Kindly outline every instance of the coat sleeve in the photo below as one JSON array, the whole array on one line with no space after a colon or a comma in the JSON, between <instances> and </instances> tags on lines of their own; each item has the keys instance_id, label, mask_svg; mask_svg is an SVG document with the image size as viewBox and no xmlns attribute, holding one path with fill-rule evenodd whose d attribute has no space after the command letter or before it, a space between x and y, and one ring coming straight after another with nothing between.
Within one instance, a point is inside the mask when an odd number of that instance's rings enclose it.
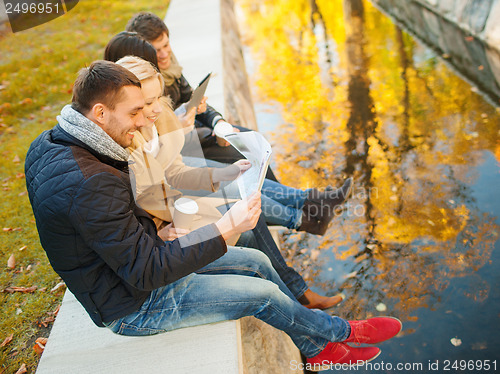
<instances>
[{"instance_id":1,"label":"coat sleeve","mask_svg":"<svg viewBox=\"0 0 500 374\"><path fill-rule=\"evenodd\" d=\"M169 242L163 242L157 235L153 225L148 229L140 223L133 211L135 207L130 188L124 180L110 173L105 172L93 176L85 181L79 189L74 199L70 216L81 237L113 270L122 279L139 290L152 290L173 282L203 267L223 255L227 249L226 245L215 225L204 226L179 239Z\"/></svg>"},{"instance_id":2,"label":"coat sleeve","mask_svg":"<svg viewBox=\"0 0 500 374\"><path fill-rule=\"evenodd\" d=\"M204 167L204 168L191 167L184 164L182 160L182 156L179 154L171 164L165 170L165 176L169 185L177 189L200 190L204 190L213 192L219 189L220 183L213 183L213 168Z\"/></svg>"},{"instance_id":3,"label":"coat sleeve","mask_svg":"<svg viewBox=\"0 0 500 374\"><path fill-rule=\"evenodd\" d=\"M223 120L223 116L212 107L209 105L207 105L207 110L203 113L196 115L196 121L206 127L213 129L215 125L219 120Z\"/></svg>"}]
</instances>

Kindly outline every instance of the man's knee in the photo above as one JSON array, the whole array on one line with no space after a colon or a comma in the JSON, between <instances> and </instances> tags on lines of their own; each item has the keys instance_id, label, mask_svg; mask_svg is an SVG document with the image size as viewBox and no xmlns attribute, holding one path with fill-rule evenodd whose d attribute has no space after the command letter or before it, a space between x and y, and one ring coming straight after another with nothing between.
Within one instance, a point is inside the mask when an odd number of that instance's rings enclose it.
<instances>
[{"instance_id":1,"label":"man's knee","mask_svg":"<svg viewBox=\"0 0 500 374\"><path fill-rule=\"evenodd\" d=\"M264 269L272 269L272 265L270 260L266 254L257 249L245 247L229 247L228 250L238 251L239 253L238 255L248 263L250 264L254 264L256 267Z\"/></svg>"}]
</instances>

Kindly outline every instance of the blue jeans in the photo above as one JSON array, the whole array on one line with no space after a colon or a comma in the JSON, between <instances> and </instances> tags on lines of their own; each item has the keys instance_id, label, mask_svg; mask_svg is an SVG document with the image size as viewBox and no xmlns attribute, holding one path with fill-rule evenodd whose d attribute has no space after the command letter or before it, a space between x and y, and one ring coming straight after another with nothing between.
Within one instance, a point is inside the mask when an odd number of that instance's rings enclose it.
<instances>
[{"instance_id":1,"label":"blue jeans","mask_svg":"<svg viewBox=\"0 0 500 374\"><path fill-rule=\"evenodd\" d=\"M286 186L268 179L265 179L262 189L262 211L268 224L280 225L291 229L295 229L299 228L302 222L302 209L308 193L307 190L301 190ZM221 197L231 199L241 199L237 183L233 181L231 182L222 182L218 191L209 194L201 191L182 190L183 193L194 196L206 196ZM183 160L186 165L194 167L225 167L226 165L215 161L191 157L183 157Z\"/></svg>"},{"instance_id":2,"label":"blue jeans","mask_svg":"<svg viewBox=\"0 0 500 374\"><path fill-rule=\"evenodd\" d=\"M313 357L322 351L328 342L344 341L350 335L350 325L343 319L331 316L319 310L309 310L293 299L292 295L272 267L268 258L256 250L245 248L229 247L227 254L198 271L164 287L154 290L138 311L106 324L108 328L117 334L137 336L151 335L186 327L236 319L246 316L253 316L288 334L302 353L308 357Z\"/></svg>"},{"instance_id":3,"label":"blue jeans","mask_svg":"<svg viewBox=\"0 0 500 374\"><path fill-rule=\"evenodd\" d=\"M276 271L281 279L293 295L297 300L304 294L308 287L301 275L292 268L287 265L268 228L262 213L255 228L242 234L241 235L236 245L246 247L257 249L267 255L271 262L273 267Z\"/></svg>"}]
</instances>

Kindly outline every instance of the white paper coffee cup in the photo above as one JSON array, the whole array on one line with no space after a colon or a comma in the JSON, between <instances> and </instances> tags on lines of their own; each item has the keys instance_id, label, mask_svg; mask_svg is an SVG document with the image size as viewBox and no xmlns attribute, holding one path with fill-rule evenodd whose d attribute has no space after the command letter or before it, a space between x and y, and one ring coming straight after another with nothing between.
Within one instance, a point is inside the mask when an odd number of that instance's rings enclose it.
<instances>
[{"instance_id":1,"label":"white paper coffee cup","mask_svg":"<svg viewBox=\"0 0 500 374\"><path fill-rule=\"evenodd\" d=\"M199 208L197 202L191 199L182 197L175 201L174 206L174 212L173 219L174 227L184 229L190 229L191 224Z\"/></svg>"},{"instance_id":2,"label":"white paper coffee cup","mask_svg":"<svg viewBox=\"0 0 500 374\"><path fill-rule=\"evenodd\" d=\"M225 135L229 134L234 132L233 127L233 126L226 122L220 122L215 125L214 130L214 134L215 134L217 138L217 142L220 146L224 146L226 142L224 138Z\"/></svg>"}]
</instances>

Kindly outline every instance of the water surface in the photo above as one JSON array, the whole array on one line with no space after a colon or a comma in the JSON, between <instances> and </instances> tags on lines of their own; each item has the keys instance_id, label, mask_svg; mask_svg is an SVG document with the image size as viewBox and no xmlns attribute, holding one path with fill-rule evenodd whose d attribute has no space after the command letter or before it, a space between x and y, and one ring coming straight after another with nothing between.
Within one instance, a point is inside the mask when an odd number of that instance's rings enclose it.
<instances>
[{"instance_id":1,"label":"water surface","mask_svg":"<svg viewBox=\"0 0 500 374\"><path fill-rule=\"evenodd\" d=\"M259 127L273 143L275 169L283 183L300 188L338 186L346 176L355 178L354 194L335 219L325 237L292 232L284 236L284 248L288 259L305 277L314 290L331 295L343 291L348 298L334 313L353 320L380 315L395 315L403 321L405 331L396 338L381 344L382 354L375 362L392 364L392 368L358 372L394 372L397 364L422 364L422 372L458 372L444 370L445 360L497 360L500 366L500 229L500 167L499 112L477 93L477 89L457 77L431 50L419 44L365 0L237 0L243 22L241 31L245 43ZM437 361L439 370L430 370L428 365Z\"/></svg>"}]
</instances>

